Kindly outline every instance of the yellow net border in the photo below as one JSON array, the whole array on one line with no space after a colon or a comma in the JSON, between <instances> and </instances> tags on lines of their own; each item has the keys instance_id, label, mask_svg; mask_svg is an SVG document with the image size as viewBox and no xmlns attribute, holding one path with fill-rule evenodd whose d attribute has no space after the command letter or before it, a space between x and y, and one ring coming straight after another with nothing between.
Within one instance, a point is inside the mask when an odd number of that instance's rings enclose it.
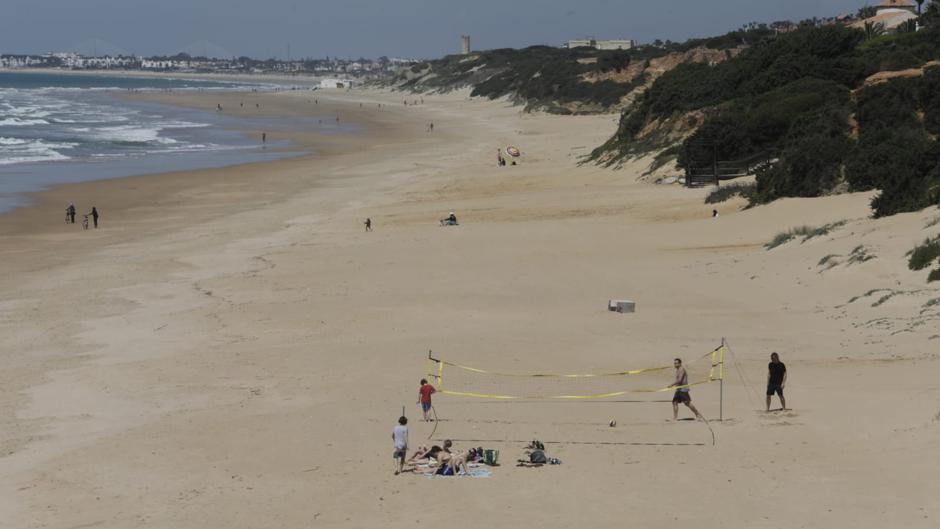
<instances>
[{"instance_id":1,"label":"yellow net border","mask_svg":"<svg viewBox=\"0 0 940 529\"><path fill-rule=\"evenodd\" d=\"M613 398L631 393L656 393L672 391L722 380L724 375L723 366L726 347L723 343L721 346L697 359L693 362L709 358L711 363L707 377L684 385L670 386L654 389L637 389L586 395L507 395L448 390L444 382L444 367L454 368L476 373L507 377L556 378L584 378L618 376L628 376L671 369L672 365L615 372L611 373L577 374L535 373L530 374L494 372L453 363L432 357L429 352L427 368L428 379L436 381L437 392L446 395L506 400L527 400L550 399L568 400Z\"/></svg>"}]
</instances>

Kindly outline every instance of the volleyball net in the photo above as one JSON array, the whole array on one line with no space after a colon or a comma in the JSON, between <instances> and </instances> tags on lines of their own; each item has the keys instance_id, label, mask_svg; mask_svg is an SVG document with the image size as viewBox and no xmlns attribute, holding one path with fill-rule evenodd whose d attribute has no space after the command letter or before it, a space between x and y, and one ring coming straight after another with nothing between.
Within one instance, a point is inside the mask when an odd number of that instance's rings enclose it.
<instances>
[{"instance_id":1,"label":"volleyball net","mask_svg":"<svg viewBox=\"0 0 940 529\"><path fill-rule=\"evenodd\" d=\"M438 393L447 395L488 399L518 399L523 400L566 399L608 399L634 393L664 393L722 380L724 376L724 357L727 345L723 344L704 355L682 361L687 373L687 383L683 385L672 385L675 377L673 364L603 373L574 374L552 373L508 373L466 366L435 357L429 352L427 366L427 379L435 385Z\"/></svg>"}]
</instances>

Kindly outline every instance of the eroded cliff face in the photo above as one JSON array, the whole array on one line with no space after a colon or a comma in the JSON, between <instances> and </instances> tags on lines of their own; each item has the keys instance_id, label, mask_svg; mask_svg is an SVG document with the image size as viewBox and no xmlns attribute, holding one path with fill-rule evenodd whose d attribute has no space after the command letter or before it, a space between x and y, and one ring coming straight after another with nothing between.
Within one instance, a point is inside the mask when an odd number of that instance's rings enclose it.
<instances>
[{"instance_id":1,"label":"eroded cliff face","mask_svg":"<svg viewBox=\"0 0 940 529\"><path fill-rule=\"evenodd\" d=\"M471 87L474 95L484 97L505 97L529 110L565 114L590 114L620 112L629 107L663 74L684 63L716 64L737 56L745 47L718 49L701 46L681 52L673 52L647 58L640 54L614 58L596 50L563 50L543 48L539 50L497 50L460 57L452 56L416 65L402 72L387 85L395 89L423 93L442 93Z\"/></svg>"}]
</instances>

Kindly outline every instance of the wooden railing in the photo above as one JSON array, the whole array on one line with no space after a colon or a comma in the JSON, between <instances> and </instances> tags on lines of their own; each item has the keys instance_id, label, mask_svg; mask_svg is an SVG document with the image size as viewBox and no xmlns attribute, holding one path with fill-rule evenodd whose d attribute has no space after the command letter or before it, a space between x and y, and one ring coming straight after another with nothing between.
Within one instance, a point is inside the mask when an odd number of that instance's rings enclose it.
<instances>
[{"instance_id":1,"label":"wooden railing","mask_svg":"<svg viewBox=\"0 0 940 529\"><path fill-rule=\"evenodd\" d=\"M708 185L719 185L720 181L756 174L757 170L773 164L777 159L778 155L776 151L764 151L744 159L724 161L718 160L688 160L686 167L686 186L693 187Z\"/></svg>"}]
</instances>

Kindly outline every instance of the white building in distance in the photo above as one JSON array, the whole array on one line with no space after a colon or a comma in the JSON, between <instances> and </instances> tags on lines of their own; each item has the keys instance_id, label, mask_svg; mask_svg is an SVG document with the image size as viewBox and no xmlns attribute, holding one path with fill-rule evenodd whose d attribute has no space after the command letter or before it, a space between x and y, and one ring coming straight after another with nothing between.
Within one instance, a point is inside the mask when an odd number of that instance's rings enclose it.
<instances>
[{"instance_id":1,"label":"white building in distance","mask_svg":"<svg viewBox=\"0 0 940 529\"><path fill-rule=\"evenodd\" d=\"M917 5L913 0L883 0L881 4L876 7L876 15L870 18L857 21L851 24L851 27L864 28L866 22L874 24L881 24L886 31L893 31L912 20L918 20Z\"/></svg>"},{"instance_id":2,"label":"white building in distance","mask_svg":"<svg viewBox=\"0 0 940 529\"><path fill-rule=\"evenodd\" d=\"M567 41L566 47L570 49L581 47L586 47L601 50L629 50L637 46L636 40L630 39L599 40L591 38L592 39L576 39Z\"/></svg>"},{"instance_id":3,"label":"white building in distance","mask_svg":"<svg viewBox=\"0 0 940 529\"><path fill-rule=\"evenodd\" d=\"M352 81L347 79L328 78L322 79L319 83L319 88L322 89L330 88L334 89L351 88L352 86Z\"/></svg>"}]
</instances>

